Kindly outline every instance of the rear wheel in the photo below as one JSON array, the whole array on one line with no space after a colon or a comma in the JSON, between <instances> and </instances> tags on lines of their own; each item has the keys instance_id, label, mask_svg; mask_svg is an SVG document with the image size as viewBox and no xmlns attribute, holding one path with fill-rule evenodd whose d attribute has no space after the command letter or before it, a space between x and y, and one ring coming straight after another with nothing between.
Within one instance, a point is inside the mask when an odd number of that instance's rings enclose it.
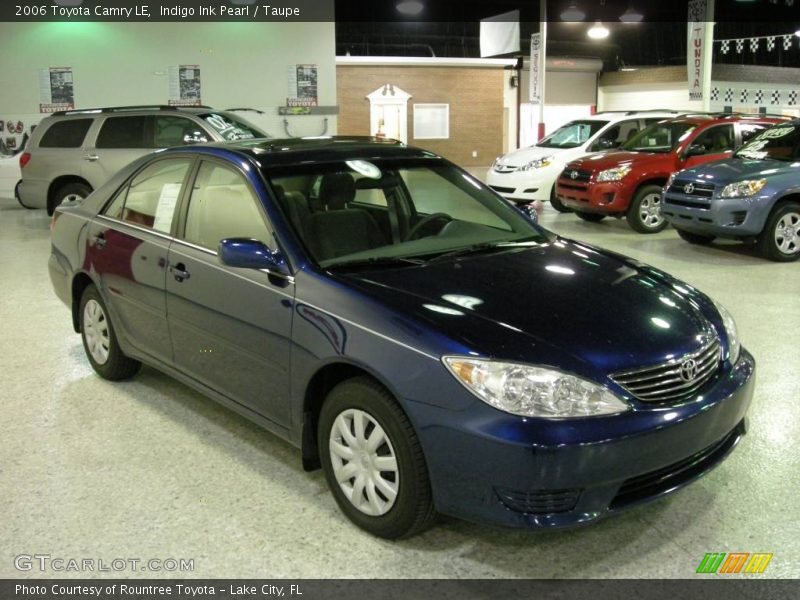
<instances>
[{"instance_id":1,"label":"rear wheel","mask_svg":"<svg viewBox=\"0 0 800 600\"><path fill-rule=\"evenodd\" d=\"M562 203L557 196L555 189L556 187L554 183L551 189L550 198L550 203L558 212L567 213L572 212L572 210Z\"/></svg>"},{"instance_id":2,"label":"rear wheel","mask_svg":"<svg viewBox=\"0 0 800 600\"><path fill-rule=\"evenodd\" d=\"M627 213L626 218L631 228L640 233L655 233L663 230L668 224L662 213L662 187L657 185L644 185L637 191Z\"/></svg>"},{"instance_id":3,"label":"rear wheel","mask_svg":"<svg viewBox=\"0 0 800 600\"><path fill-rule=\"evenodd\" d=\"M794 202L789 202L780 205L773 210L758 241L759 249L762 255L771 260L778 262L788 262L796 260L800 257L800 203Z\"/></svg>"},{"instance_id":4,"label":"rear wheel","mask_svg":"<svg viewBox=\"0 0 800 600\"><path fill-rule=\"evenodd\" d=\"M707 245L715 240L715 236L709 236L695 233L687 231L681 229L677 229L678 235L684 240L692 244L701 245Z\"/></svg>"},{"instance_id":5,"label":"rear wheel","mask_svg":"<svg viewBox=\"0 0 800 600\"><path fill-rule=\"evenodd\" d=\"M607 215L598 213L578 212L576 210L576 215L581 219L588 222L599 222L603 220Z\"/></svg>"},{"instance_id":6,"label":"rear wheel","mask_svg":"<svg viewBox=\"0 0 800 600\"><path fill-rule=\"evenodd\" d=\"M420 444L412 426L402 409L384 388L368 377L358 377L339 384L329 394L320 412L318 428L318 449L328 485L339 507L352 522L372 534L387 539L409 537L425 529L432 521L435 515L426 465Z\"/></svg>"},{"instance_id":7,"label":"rear wheel","mask_svg":"<svg viewBox=\"0 0 800 600\"><path fill-rule=\"evenodd\" d=\"M120 380L130 378L139 371L142 364L128 357L121 351L106 307L95 285L89 285L85 290L81 299L80 308L80 328L85 352L94 370L102 377L109 380Z\"/></svg>"},{"instance_id":8,"label":"rear wheel","mask_svg":"<svg viewBox=\"0 0 800 600\"><path fill-rule=\"evenodd\" d=\"M60 205L64 202L70 202L84 199L92 192L91 188L85 184L77 182L73 182L65 185L58 189L54 195L51 203L48 204L48 215L52 215L56 207Z\"/></svg>"}]
</instances>

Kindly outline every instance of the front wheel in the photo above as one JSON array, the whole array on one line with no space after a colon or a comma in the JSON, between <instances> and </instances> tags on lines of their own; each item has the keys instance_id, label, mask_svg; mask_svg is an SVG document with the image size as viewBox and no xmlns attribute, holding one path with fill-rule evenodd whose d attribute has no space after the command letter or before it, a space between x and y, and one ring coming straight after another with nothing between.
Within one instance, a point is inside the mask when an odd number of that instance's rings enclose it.
<instances>
[{"instance_id":1,"label":"front wheel","mask_svg":"<svg viewBox=\"0 0 800 600\"><path fill-rule=\"evenodd\" d=\"M662 213L662 187L657 185L647 185L641 187L636 193L627 213L626 218L631 228L640 233L655 233L663 230L668 224Z\"/></svg>"},{"instance_id":2,"label":"front wheel","mask_svg":"<svg viewBox=\"0 0 800 600\"><path fill-rule=\"evenodd\" d=\"M120 380L130 378L139 371L142 364L128 357L121 351L106 307L95 285L89 285L85 290L81 299L80 308L80 328L85 352L94 370L102 377L109 380Z\"/></svg>"},{"instance_id":3,"label":"front wheel","mask_svg":"<svg viewBox=\"0 0 800 600\"><path fill-rule=\"evenodd\" d=\"M794 202L789 202L780 205L773 210L758 241L759 249L762 255L771 260L778 262L790 262L796 260L800 257L800 203Z\"/></svg>"},{"instance_id":4,"label":"front wheel","mask_svg":"<svg viewBox=\"0 0 800 600\"><path fill-rule=\"evenodd\" d=\"M550 200L550 204L559 212L564 213L568 213L573 211L561 202L557 195L555 191L555 183L551 189Z\"/></svg>"},{"instance_id":5,"label":"front wheel","mask_svg":"<svg viewBox=\"0 0 800 600\"><path fill-rule=\"evenodd\" d=\"M370 378L358 377L339 384L328 395L320 413L318 428L318 449L328 485L339 507L352 522L375 536L388 539L409 537L425 529L432 521L435 515L427 470L420 443L405 413L386 390Z\"/></svg>"},{"instance_id":6,"label":"front wheel","mask_svg":"<svg viewBox=\"0 0 800 600\"><path fill-rule=\"evenodd\" d=\"M599 213L577 212L576 210L576 215L581 219L585 221L594 223L602 221L607 215Z\"/></svg>"}]
</instances>

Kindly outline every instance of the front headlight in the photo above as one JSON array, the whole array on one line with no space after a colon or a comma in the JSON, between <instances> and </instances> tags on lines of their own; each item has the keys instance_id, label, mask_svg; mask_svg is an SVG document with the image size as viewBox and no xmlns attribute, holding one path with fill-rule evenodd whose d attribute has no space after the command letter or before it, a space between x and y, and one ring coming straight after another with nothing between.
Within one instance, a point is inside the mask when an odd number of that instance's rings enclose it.
<instances>
[{"instance_id":1,"label":"front headlight","mask_svg":"<svg viewBox=\"0 0 800 600\"><path fill-rule=\"evenodd\" d=\"M737 327L734 319L728 310L714 300L714 304L722 319L724 328L728 339L729 353L729 359L731 364L735 364L738 360L740 354L741 346Z\"/></svg>"},{"instance_id":2,"label":"front headlight","mask_svg":"<svg viewBox=\"0 0 800 600\"><path fill-rule=\"evenodd\" d=\"M629 406L605 388L599 385L574 376L550 369L520 364L460 357L444 357L444 363L450 372L466 387L479 398L491 406L508 413L523 416L546 418L571 418L617 414L628 410Z\"/></svg>"},{"instance_id":3,"label":"front headlight","mask_svg":"<svg viewBox=\"0 0 800 600\"><path fill-rule=\"evenodd\" d=\"M597 179L598 182L608 182L619 181L632 171L630 165L624 165L622 166L606 170L600 172Z\"/></svg>"},{"instance_id":4,"label":"front headlight","mask_svg":"<svg viewBox=\"0 0 800 600\"><path fill-rule=\"evenodd\" d=\"M553 156L548 156L535 159L518 168L518 170L523 171L542 168L549 166L552 162Z\"/></svg>"},{"instance_id":5,"label":"front headlight","mask_svg":"<svg viewBox=\"0 0 800 600\"><path fill-rule=\"evenodd\" d=\"M672 173L669 177L664 187L664 191L668 190L671 186L676 176L676 173Z\"/></svg>"},{"instance_id":6,"label":"front headlight","mask_svg":"<svg viewBox=\"0 0 800 600\"><path fill-rule=\"evenodd\" d=\"M746 180L730 184L724 187L720 195L721 198L731 198L750 197L756 195L767 183L766 179L761 179L759 180Z\"/></svg>"}]
</instances>

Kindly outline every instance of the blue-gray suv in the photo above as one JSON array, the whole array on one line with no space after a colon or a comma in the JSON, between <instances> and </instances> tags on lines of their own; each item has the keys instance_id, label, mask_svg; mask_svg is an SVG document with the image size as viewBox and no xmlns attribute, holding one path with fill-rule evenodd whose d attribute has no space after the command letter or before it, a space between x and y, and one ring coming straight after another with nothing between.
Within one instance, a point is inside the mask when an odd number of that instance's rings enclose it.
<instances>
[{"instance_id":1,"label":"blue-gray suv","mask_svg":"<svg viewBox=\"0 0 800 600\"><path fill-rule=\"evenodd\" d=\"M729 159L682 171L672 177L665 188L662 211L666 219L673 225L684 240L696 244L708 244L718 237L755 241L762 255L771 260L782 262L794 261L800 257L800 120L795 120L767 129L753 138Z\"/></svg>"}]
</instances>

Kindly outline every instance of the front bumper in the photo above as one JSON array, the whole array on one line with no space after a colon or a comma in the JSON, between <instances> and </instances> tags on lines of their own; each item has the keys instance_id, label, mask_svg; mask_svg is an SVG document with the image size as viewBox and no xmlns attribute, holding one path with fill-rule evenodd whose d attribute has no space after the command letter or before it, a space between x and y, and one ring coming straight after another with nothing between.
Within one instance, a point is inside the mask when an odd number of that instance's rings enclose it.
<instances>
[{"instance_id":1,"label":"front bumper","mask_svg":"<svg viewBox=\"0 0 800 600\"><path fill-rule=\"evenodd\" d=\"M491 167L486 175L486 183L499 194L510 200L520 202L530 202L536 200L549 201L551 193L557 174L549 169L522 171L515 171L504 173L497 172Z\"/></svg>"},{"instance_id":2,"label":"front bumper","mask_svg":"<svg viewBox=\"0 0 800 600\"><path fill-rule=\"evenodd\" d=\"M764 207L769 205L769 197L734 198L730 199L708 198L698 198L669 191L663 195L662 213L668 222L677 228L700 234L734 238L745 238L759 235L763 229L769 210Z\"/></svg>"},{"instance_id":3,"label":"front bumper","mask_svg":"<svg viewBox=\"0 0 800 600\"><path fill-rule=\"evenodd\" d=\"M755 363L751 355L744 350L735 368L723 369L713 384L692 402L673 407L659 406L639 408L618 416L568 420L525 419L497 411L477 400L468 410L460 413L456 423L429 405L415 405L425 423L440 422L422 429L419 435L425 452L438 511L471 521L521 528L547 528L573 526L590 522L633 505L660 497L693 481L720 463L744 434L745 415L753 394Z\"/></svg>"},{"instance_id":4,"label":"front bumper","mask_svg":"<svg viewBox=\"0 0 800 600\"><path fill-rule=\"evenodd\" d=\"M569 179L559 178L556 184L556 193L562 203L574 210L581 212L587 212L605 214L621 214L627 212L630 202L630 193L629 186L625 185L624 181L598 183L594 182L575 182Z\"/></svg>"}]
</instances>

